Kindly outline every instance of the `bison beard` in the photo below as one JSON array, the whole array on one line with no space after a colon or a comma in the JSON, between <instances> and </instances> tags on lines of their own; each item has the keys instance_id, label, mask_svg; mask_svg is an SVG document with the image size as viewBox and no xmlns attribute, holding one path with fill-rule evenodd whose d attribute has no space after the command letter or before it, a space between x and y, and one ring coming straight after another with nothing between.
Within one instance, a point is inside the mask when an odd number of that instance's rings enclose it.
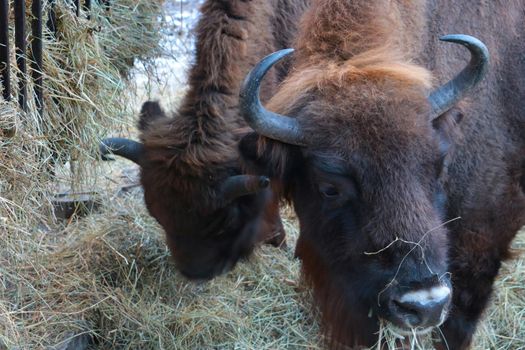
<instances>
[{"instance_id":1,"label":"bison beard","mask_svg":"<svg viewBox=\"0 0 525 350\"><path fill-rule=\"evenodd\" d=\"M302 227L296 254L302 259L304 276L312 284L331 348L372 346L376 342L379 318L401 328L423 328L442 325L442 341L435 344L440 349L464 349L469 347L477 323L489 299L494 279L516 233L525 223L525 197L523 191L525 140L523 129L525 96L525 61L516 59L524 48L515 49L516 40L525 33L524 18L514 15L525 12L525 1L510 1L513 15L508 14L506 5L465 2L460 6L453 1L380 1L315 0L301 21L291 73L264 109L258 101L258 85L271 65L291 52L279 51L261 61L248 76L241 92L241 109L246 121L262 136L248 135L239 144L247 168L280 182L287 199L293 203ZM439 79L451 76L465 64L458 52L442 52L451 48L436 49L435 37L452 29L483 35L498 59L492 66L487 81L469 103L459 103L480 82L486 71L488 55L485 46L473 37L449 36L446 41L461 43L471 51L472 61L455 79L432 92L430 73L411 62L419 62L433 69ZM519 83L512 87L521 93L510 94L503 77L515 76ZM492 18L508 18L512 25L493 22ZM485 12L493 15L481 21L477 14Z\"/></svg>"}]
</instances>

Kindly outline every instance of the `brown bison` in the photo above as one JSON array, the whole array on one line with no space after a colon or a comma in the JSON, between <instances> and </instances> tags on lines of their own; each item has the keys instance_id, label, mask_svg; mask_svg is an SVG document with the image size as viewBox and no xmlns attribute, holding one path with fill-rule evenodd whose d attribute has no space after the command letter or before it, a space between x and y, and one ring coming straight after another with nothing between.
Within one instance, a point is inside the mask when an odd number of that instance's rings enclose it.
<instances>
[{"instance_id":1,"label":"brown bison","mask_svg":"<svg viewBox=\"0 0 525 350\"><path fill-rule=\"evenodd\" d=\"M476 324L487 304L501 261L509 256L509 244L525 221L525 0L496 1L314 0L299 24L290 73L264 109L258 99L259 84L271 66L292 51L280 51L262 60L248 76L242 88L240 106L244 117L257 133L245 136L239 146L250 172L267 176L281 183L285 195L293 204L299 218L301 231L296 253L302 260L305 278L312 284L331 346L335 348L359 348L377 343L380 323L400 334L424 333L440 327L437 347L441 349L464 349L469 347ZM486 46L475 38L464 35L447 35L441 40L461 45L439 44L437 38L452 31L478 36L486 43L492 56L490 66ZM470 51L470 63L465 63L465 48ZM433 84L450 79L446 84Z\"/></svg>"},{"instance_id":2,"label":"brown bison","mask_svg":"<svg viewBox=\"0 0 525 350\"><path fill-rule=\"evenodd\" d=\"M197 38L195 62L189 74L189 89L179 109L171 115L166 115L156 102L147 102L142 108L139 124L141 142L114 138L104 140L101 146L102 156L113 153L127 158L139 164L146 205L149 211L165 229L168 243L180 271L189 278L203 279L212 277L231 268L241 258L247 256L258 241L266 239L277 245L284 241L284 233L278 211L278 199L268 187L269 181L265 176L244 176L240 167L237 142L248 129L238 110L238 94L242 79L253 65L267 54L290 45L295 29L289 22L294 23L305 8L306 0L284 1L250 0L208 0L201 9L202 15L196 30ZM266 82L264 89L268 94L284 76L287 68L283 67Z\"/></svg>"}]
</instances>

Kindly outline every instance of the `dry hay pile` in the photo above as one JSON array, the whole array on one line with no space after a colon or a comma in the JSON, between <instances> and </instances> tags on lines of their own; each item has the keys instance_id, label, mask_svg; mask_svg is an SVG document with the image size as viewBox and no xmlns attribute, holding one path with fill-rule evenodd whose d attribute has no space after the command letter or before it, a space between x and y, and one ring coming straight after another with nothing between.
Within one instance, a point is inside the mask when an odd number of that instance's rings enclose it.
<instances>
[{"instance_id":1,"label":"dry hay pile","mask_svg":"<svg viewBox=\"0 0 525 350\"><path fill-rule=\"evenodd\" d=\"M95 6L93 10L102 31L99 35L99 43L104 49L106 55L123 76L128 76L129 70L137 60L147 64L153 64L152 60L165 52L159 44L164 27L159 25L164 21L162 17L164 0L119 0L117 1L109 1L111 5Z\"/></svg>"},{"instance_id":2,"label":"dry hay pile","mask_svg":"<svg viewBox=\"0 0 525 350\"><path fill-rule=\"evenodd\" d=\"M160 54L160 31L163 25L162 0L114 0L109 11L94 1L90 21L84 12L77 18L71 0L53 0L56 17L56 36L44 25L43 54L44 96L44 113L41 117L37 112L36 103L33 97L32 70L29 58L27 75L28 113L22 113L15 102L0 101L0 240L19 240L13 231L31 235L50 213L49 200L50 194L65 187L75 190L93 185L95 156L99 139L106 135L108 129L123 129L124 119L131 114L124 76L132 67L133 59L147 60ZM15 61L14 38L14 13L10 13L11 60L13 101L18 101L19 72ZM135 40L141 36L141 41L133 45L120 42L122 36ZM44 5L43 19L47 19L51 6L48 0ZM26 4L27 24L31 22L31 1ZM28 56L31 57L30 48L31 34L28 26ZM10 10L14 10L14 2L9 1Z\"/></svg>"},{"instance_id":3,"label":"dry hay pile","mask_svg":"<svg viewBox=\"0 0 525 350\"><path fill-rule=\"evenodd\" d=\"M87 334L96 338L95 349L273 349L316 348L319 340L318 329L305 300L305 294L297 283L299 263L293 259L293 249L279 250L265 246L248 262L241 264L232 272L211 282L200 284L189 283L175 271L164 243L163 235L152 219L148 216L136 195L129 195L124 197L111 197L103 211L64 227L59 244L40 245L35 241L25 243L32 244L30 252L25 252L22 259L9 267L1 266L0 271L4 276L4 305L0 304L0 333L7 348L39 349L55 344L75 334ZM17 246L8 247L10 255L16 254ZM295 224L287 227L294 237Z\"/></svg>"},{"instance_id":4,"label":"dry hay pile","mask_svg":"<svg viewBox=\"0 0 525 350\"><path fill-rule=\"evenodd\" d=\"M24 118L14 102L7 102L0 99L0 281L3 273L2 266L9 266L13 253L4 248L11 243L17 244L19 240L21 253L27 248L23 242L30 240L29 233L37 223L43 220L45 213L49 207L49 203L46 199L47 188L41 184L49 184L50 178L48 173L42 170L46 167L45 162L50 153L46 141L40 136L37 123L30 123L23 125ZM11 131L15 129L18 131L13 136ZM36 117L36 114L27 116Z\"/></svg>"},{"instance_id":5,"label":"dry hay pile","mask_svg":"<svg viewBox=\"0 0 525 350\"><path fill-rule=\"evenodd\" d=\"M39 117L35 112L35 102L32 96L31 63L28 59L28 95L29 111L21 126L24 130L31 129L60 163L70 160L75 161L76 170L69 180L78 181L91 179L87 172L92 166L87 162L93 159L99 139L106 134L108 129L122 129L123 120L131 114L126 78L136 59L147 61L161 54L159 43L163 23L162 0L112 0L108 8L102 1L92 1L91 19L87 19L87 13L82 11L80 16L76 17L73 2L66 0L53 1L56 15L56 37L48 27L44 25L43 62L44 84L44 117ZM12 74L13 99L17 100L18 73ZM51 1L45 1L44 5L43 18L47 20L51 7ZM11 49L11 69L16 73L15 52ZM26 7L28 27L30 23L31 1L27 1ZM27 56L31 57L31 47L29 43ZM14 24L14 16L12 12L10 24ZM13 1L10 1L10 9L14 8ZM32 40L29 33L28 43ZM13 28L9 28L13 37ZM15 43L12 36L11 44ZM30 27L25 30L30 33Z\"/></svg>"},{"instance_id":6,"label":"dry hay pile","mask_svg":"<svg viewBox=\"0 0 525 350\"><path fill-rule=\"evenodd\" d=\"M57 31L56 40L48 27L44 28L43 70L44 76L44 116L39 115L32 95L31 62L27 63L28 112L22 113L17 105L19 76L12 47L11 58L13 101L4 101L0 96L0 350L5 345L10 349L16 344L26 344L25 338L20 338L20 332L35 326L31 323L12 323L11 312L24 312L17 295L9 294L18 282L16 275L18 268L38 255L49 253L55 249L51 242L58 241L57 224L53 219L50 202L51 195L65 184L74 189L90 185L96 177L91 176L99 137L105 136L108 128L122 128L123 120L130 113L124 75L131 67L129 58L147 59L159 54L159 32L162 25L162 0L120 0L110 1L116 6L110 11L101 11L98 2L93 2L92 19L88 20L85 14L76 18L71 1L57 0L55 4ZM131 38L142 37L142 41L133 46L123 46L119 37L111 37L116 33ZM26 4L28 43L28 53L30 57L30 17L31 1ZM44 1L44 20L48 15L50 4ZM10 26L11 46L14 42L14 31ZM14 13L10 14L10 24L14 25ZM9 1L10 10L14 9L14 2ZM23 346L21 348L35 349L39 347ZM117 49L121 55L113 54Z\"/></svg>"},{"instance_id":7,"label":"dry hay pile","mask_svg":"<svg viewBox=\"0 0 525 350\"><path fill-rule=\"evenodd\" d=\"M26 222L46 212L44 194L49 194L58 187L56 180L76 189L93 182L93 165L99 139L106 135L108 129L122 129L126 126L124 121L131 113L127 83L125 79L135 59L146 61L161 54L159 40L163 23L162 0L114 0L108 9L100 2L93 2L90 20L84 12L77 18L71 0L53 1L56 15L56 37L48 27L44 26L43 62L44 84L44 115L40 116L36 111L31 74L31 63L28 59L27 87L28 95L28 112L24 114L18 110L16 104L0 100L1 113L0 126L0 204L0 217L9 219L11 226L30 227L13 219L13 207L19 208L16 218ZM19 74L12 48L11 57L13 101L17 100ZM43 18L47 18L51 7L50 2L45 2ZM29 0L26 5L28 26L31 21ZM28 56L31 57L30 50L31 35L28 33ZM14 24L14 14L11 13L10 24ZM9 28L13 45L13 28ZM58 176L49 176L52 169ZM10 10L15 5L10 1Z\"/></svg>"}]
</instances>

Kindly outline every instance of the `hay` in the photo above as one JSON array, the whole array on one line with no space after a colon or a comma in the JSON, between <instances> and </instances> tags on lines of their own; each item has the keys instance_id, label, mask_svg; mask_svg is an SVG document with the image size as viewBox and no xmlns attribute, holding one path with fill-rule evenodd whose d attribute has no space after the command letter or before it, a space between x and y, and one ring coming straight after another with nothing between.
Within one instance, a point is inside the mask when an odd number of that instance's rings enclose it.
<instances>
[{"instance_id":1,"label":"hay","mask_svg":"<svg viewBox=\"0 0 525 350\"><path fill-rule=\"evenodd\" d=\"M14 102L7 102L0 99L0 239L18 232L23 232L43 218L48 202L44 199L50 179L49 173L42 170L46 167L46 160L50 154L47 143L42 139L37 123L27 123L27 118L36 118L35 114L22 114ZM17 130L13 137L9 130ZM4 250L0 250L0 255L4 254Z\"/></svg>"},{"instance_id":2,"label":"hay","mask_svg":"<svg viewBox=\"0 0 525 350\"><path fill-rule=\"evenodd\" d=\"M162 55L164 51L159 44L165 23L162 17L164 0L121 0L112 2L110 7L96 6L92 9L101 29L99 36L99 41L111 63L117 68L122 75L128 77L130 69L137 60L148 66L154 64L153 59Z\"/></svg>"},{"instance_id":3,"label":"hay","mask_svg":"<svg viewBox=\"0 0 525 350\"><path fill-rule=\"evenodd\" d=\"M175 271L161 232L139 203L137 196L128 196L124 198L112 198L104 212L70 224L61 234L63 241L60 246L38 247L15 265L0 264L0 271L4 277L3 283L6 287L0 300L8 300L0 308L0 324L4 325L4 344L33 349L42 348L59 343L70 331L87 332L98 339L98 349L163 349L250 348L265 349L288 348L318 348L318 328L311 315L304 290L297 284L299 264L293 257L292 247L285 250L264 247L248 262L242 264L232 272L209 283L201 284L189 283ZM287 223L293 240L297 233L295 224ZM8 251L17 249L9 245Z\"/></svg>"},{"instance_id":4,"label":"hay","mask_svg":"<svg viewBox=\"0 0 525 350\"><path fill-rule=\"evenodd\" d=\"M115 130L122 129L123 119L131 114L124 76L135 58L144 59L159 55L158 35L162 14L159 1L152 2L144 0L116 0L111 2L119 8L109 14L103 13L95 1L92 20L87 20L84 15L77 18L72 10L70 1L55 1L58 35L57 39L44 27L44 116L39 115L32 96L31 65L28 60L28 112L22 113L17 106L18 74L13 50L11 55L13 102L0 100L0 349L10 349L19 344L20 348L35 349L31 344L43 344L34 338L44 333L32 330L44 325L30 322L16 323L10 314L25 314L24 308L32 302L25 299L29 294L22 287L35 282L31 290L37 297L46 294L42 289L48 276L43 269L37 277L22 274L26 263L39 265L40 258L58 249L57 244L63 237L61 224L54 221L50 201L51 195L61 189L75 190L93 186L97 178L93 164L99 139L106 134L108 128ZM102 21L123 24L122 17L127 8L130 16L135 15L138 7L142 15L118 30L119 34L129 37L140 35L144 39L128 50L113 36L118 31ZM43 18L47 18L50 2L45 2ZM29 26L30 1L27 3L27 14ZM118 48L120 56L112 55ZM13 9L12 0L9 5Z\"/></svg>"},{"instance_id":5,"label":"hay","mask_svg":"<svg viewBox=\"0 0 525 350\"><path fill-rule=\"evenodd\" d=\"M77 18L67 1L57 3L56 8L57 16L58 40L49 40L44 52L47 56L44 65L44 70L48 76L48 85L49 93L53 98L47 100L49 111L48 115L58 119L51 122L52 126L60 125L59 133L55 130L57 137L52 143L59 146L57 152L71 155L72 159L78 160L75 179L93 179L93 174L83 174L84 165L95 153L98 140L107 133L108 129L115 130L122 129L123 121L133 113L126 93L127 82L122 79L127 77L135 60L148 60L160 54L161 50L159 45L162 9L161 5L163 1L131 0L112 1L108 11L102 2L93 2L90 21L86 20L85 14Z\"/></svg>"},{"instance_id":6,"label":"hay","mask_svg":"<svg viewBox=\"0 0 525 350\"><path fill-rule=\"evenodd\" d=\"M41 119L34 111L35 102L32 97L32 81L28 79L29 108L30 114L26 119L31 128L35 129L53 154L53 158L60 164L72 160L75 167L64 181L69 183L73 181L73 187L79 189L83 180L93 179L92 166L88 161L92 160L97 148L98 140L106 134L107 130L122 130L124 122L132 112L127 91L128 84L126 80L135 60L141 60L146 63L162 52L159 42L162 25L162 0L151 1L145 0L120 0L112 1L108 11L102 2L94 1L92 5L91 20L87 20L87 14L82 12L80 18L76 16L72 2L67 0L57 0L55 4L57 37L44 25L43 62L44 84L44 115ZM43 18L47 18L50 8L50 2L45 2ZM11 66L16 71L14 50L12 50ZM13 87L18 83L17 75L13 74ZM14 98L17 101L17 89L13 88ZM28 61L28 75L31 75L31 65ZM27 8L29 22L30 3ZM27 53L30 57L30 46Z\"/></svg>"},{"instance_id":7,"label":"hay","mask_svg":"<svg viewBox=\"0 0 525 350\"><path fill-rule=\"evenodd\" d=\"M97 2L93 2L92 20L87 20L86 15L76 16L69 0L55 1L57 37L45 26L44 31L43 69L44 77L44 115L40 116L36 111L31 74L31 65L28 61L27 87L28 95L28 113L21 113L14 102L0 101L0 165L0 214L11 227L22 227L27 230L40 223L42 215L49 215L48 196L59 190L79 190L92 187L97 178L93 165L99 139L106 135L107 129L120 130L126 127L125 121L131 113L127 83L121 74L128 74L134 59L147 59L157 56L161 50L159 44L159 29L162 25L162 1L130 0L112 0L113 10L107 11ZM13 101L18 101L18 73L13 50L11 50ZM143 39L134 45L121 44L121 36L135 40L140 35ZM50 7L49 2L45 2L43 18L47 18ZM27 3L28 23L30 5ZM134 21L129 20L137 15Z\"/></svg>"},{"instance_id":8,"label":"hay","mask_svg":"<svg viewBox=\"0 0 525 350\"><path fill-rule=\"evenodd\" d=\"M502 350L525 349L525 234L523 229L513 244L513 250L517 258L504 263L497 281L495 285L496 290L492 299L493 302L486 314L485 320L478 329L475 344L475 349L498 349Z\"/></svg>"}]
</instances>

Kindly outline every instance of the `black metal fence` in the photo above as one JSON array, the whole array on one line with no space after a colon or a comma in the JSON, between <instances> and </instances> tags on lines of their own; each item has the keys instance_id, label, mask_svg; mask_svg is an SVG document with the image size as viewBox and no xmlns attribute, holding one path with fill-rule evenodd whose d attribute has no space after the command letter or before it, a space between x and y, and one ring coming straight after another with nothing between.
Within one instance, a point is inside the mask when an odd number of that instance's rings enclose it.
<instances>
[{"instance_id":1,"label":"black metal fence","mask_svg":"<svg viewBox=\"0 0 525 350\"><path fill-rule=\"evenodd\" d=\"M42 115L44 109L43 92L43 57L42 53L43 47L43 21L42 17L43 7L42 0L32 0L31 7L31 48L29 58L26 53L28 44L26 33L26 0L13 0L13 7L14 18L15 52L16 62L18 69L18 102L22 111L27 111L27 60L31 65L31 78L33 82L33 92L38 112ZM8 101L12 100L11 70L10 55L11 49L9 41L9 25L10 11L9 0L0 0L0 83L3 87L3 98ZM56 27L55 0L48 0L48 18L46 24L51 33L56 34ZM74 0L73 5L77 16L80 16L80 5L87 14L87 18L90 19L91 0L87 0L81 5L80 0ZM103 0L104 5L109 7L109 0Z\"/></svg>"}]
</instances>

